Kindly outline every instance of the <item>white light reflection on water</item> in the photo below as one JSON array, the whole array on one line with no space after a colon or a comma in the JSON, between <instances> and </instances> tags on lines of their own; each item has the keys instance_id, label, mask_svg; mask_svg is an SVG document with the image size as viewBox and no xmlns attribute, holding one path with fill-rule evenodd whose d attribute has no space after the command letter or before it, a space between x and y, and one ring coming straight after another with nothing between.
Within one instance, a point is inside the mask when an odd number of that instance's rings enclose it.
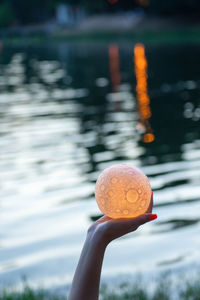
<instances>
[{"instance_id":1,"label":"white light reflection on water","mask_svg":"<svg viewBox=\"0 0 200 300\"><path fill-rule=\"evenodd\" d=\"M88 56L89 47L82 52L75 50L65 65L57 56L48 60L45 52L40 59L22 53L11 55L8 63L1 63L0 74L0 134L1 156L0 165L1 177L0 224L0 285L19 284L23 275L27 276L33 286L43 285L49 287L70 284L88 226L92 223L90 217L98 215L99 211L94 199L94 185L100 171L114 163L122 162L140 167L149 176L155 197L155 210L160 218L155 222L147 225L137 232L119 240L110 245L107 251L103 271L103 279L111 278L120 275L134 274L138 271L147 274L152 271L167 270L186 271L194 265L198 268L199 254L197 250L200 242L198 238L200 214L200 140L198 134L197 103L186 104L193 100L190 92L198 94L198 83L196 79L183 81L175 79L173 84L162 84L169 81L162 79L162 83L150 91L152 110L151 124L156 138L155 144L145 146L141 141L141 135L136 129L138 115L131 74L129 80L122 62L117 62L118 67L117 72L101 70L92 59L93 49L89 55L92 77L86 73L79 76L81 69L85 70L85 60ZM187 90L185 101L180 107L173 107L174 103L181 103L173 99L173 105L169 103L173 93L178 93ZM75 72L69 66L74 57L81 65L80 56L83 55L84 64ZM120 60L120 47L115 48L113 53L117 52L117 60ZM174 109L180 118L172 123ZM124 53L128 63L130 62L132 73L132 58ZM108 54L108 48L104 47L99 55ZM109 76L112 76L113 87L109 86ZM166 94L170 96L167 102L162 99ZM166 125L161 122L169 114ZM169 130L163 134L163 130L168 126ZM172 138L177 130L179 135ZM181 130L185 125L185 133ZM150 61L147 66L152 67Z\"/></svg>"}]
</instances>

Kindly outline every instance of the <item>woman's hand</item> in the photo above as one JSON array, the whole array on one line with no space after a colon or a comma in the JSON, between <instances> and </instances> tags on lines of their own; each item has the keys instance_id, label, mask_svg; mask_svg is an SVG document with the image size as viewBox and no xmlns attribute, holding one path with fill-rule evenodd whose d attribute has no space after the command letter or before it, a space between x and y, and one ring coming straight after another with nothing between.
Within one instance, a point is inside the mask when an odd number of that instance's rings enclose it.
<instances>
[{"instance_id":1,"label":"woman's hand","mask_svg":"<svg viewBox=\"0 0 200 300\"><path fill-rule=\"evenodd\" d=\"M105 251L107 245L114 239L136 230L139 226L158 217L155 215L151 214L152 210L153 202L153 195L152 193L151 202L148 209L145 214L135 218L131 219L112 219L106 216L104 216L98 220L89 228L87 236L79 261L74 277L69 295L68 300L99 300L99 287L102 264Z\"/></svg>"},{"instance_id":2,"label":"woman's hand","mask_svg":"<svg viewBox=\"0 0 200 300\"><path fill-rule=\"evenodd\" d=\"M144 224L157 218L157 214L152 214L153 200L153 192L152 192L150 205L145 213L137 217L130 219L113 219L109 217L105 216L104 216L99 219L89 228L88 233L97 234L102 238L105 243L108 243L115 239L120 237L126 234L136 230L139 226Z\"/></svg>"}]
</instances>

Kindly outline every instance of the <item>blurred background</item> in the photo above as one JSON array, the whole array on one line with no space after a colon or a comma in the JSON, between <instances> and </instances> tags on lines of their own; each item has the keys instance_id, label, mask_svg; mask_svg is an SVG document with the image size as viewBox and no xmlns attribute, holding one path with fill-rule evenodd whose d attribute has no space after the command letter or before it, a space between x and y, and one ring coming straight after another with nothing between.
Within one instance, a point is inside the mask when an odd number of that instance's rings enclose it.
<instances>
[{"instance_id":1,"label":"blurred background","mask_svg":"<svg viewBox=\"0 0 200 300\"><path fill-rule=\"evenodd\" d=\"M95 201L94 192L96 179L103 169L115 163L126 163L140 168L148 175L154 194L154 212L158 214L158 220L112 243L107 250L101 281L110 284L129 280L139 273L147 279L166 270L178 275L195 276L200 265L199 247L200 211L200 23L200 2L193 0L158 1L154 0L83 0L60 1L52 0L39 1L13 0L1 0L0 5L0 175L0 289L11 286L20 287L25 276L33 288L42 287L66 291L71 282L88 227L100 214Z\"/></svg>"}]
</instances>

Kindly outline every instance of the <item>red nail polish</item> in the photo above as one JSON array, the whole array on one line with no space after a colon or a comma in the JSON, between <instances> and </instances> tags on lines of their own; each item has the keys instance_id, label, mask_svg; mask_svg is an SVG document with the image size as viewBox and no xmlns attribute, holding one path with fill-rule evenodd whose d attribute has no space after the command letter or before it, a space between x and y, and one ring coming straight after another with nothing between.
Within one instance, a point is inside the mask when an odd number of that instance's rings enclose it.
<instances>
[{"instance_id":1,"label":"red nail polish","mask_svg":"<svg viewBox=\"0 0 200 300\"><path fill-rule=\"evenodd\" d=\"M151 221L156 219L157 218L157 214L151 214L149 217L150 222Z\"/></svg>"}]
</instances>

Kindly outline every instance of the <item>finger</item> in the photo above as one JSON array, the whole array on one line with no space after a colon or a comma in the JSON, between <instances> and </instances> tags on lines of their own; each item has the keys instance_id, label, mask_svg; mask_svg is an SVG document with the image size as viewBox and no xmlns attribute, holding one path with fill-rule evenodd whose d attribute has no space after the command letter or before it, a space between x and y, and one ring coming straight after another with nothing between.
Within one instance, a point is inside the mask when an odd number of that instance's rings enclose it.
<instances>
[{"instance_id":1,"label":"finger","mask_svg":"<svg viewBox=\"0 0 200 300\"><path fill-rule=\"evenodd\" d=\"M153 191L151 194L151 198L149 206L146 212L147 213L152 213L153 205Z\"/></svg>"},{"instance_id":2,"label":"finger","mask_svg":"<svg viewBox=\"0 0 200 300\"><path fill-rule=\"evenodd\" d=\"M137 226L137 227L144 224L148 222L156 219L157 217L157 215L156 214L146 213L142 215L131 220L131 225L133 226Z\"/></svg>"}]
</instances>

